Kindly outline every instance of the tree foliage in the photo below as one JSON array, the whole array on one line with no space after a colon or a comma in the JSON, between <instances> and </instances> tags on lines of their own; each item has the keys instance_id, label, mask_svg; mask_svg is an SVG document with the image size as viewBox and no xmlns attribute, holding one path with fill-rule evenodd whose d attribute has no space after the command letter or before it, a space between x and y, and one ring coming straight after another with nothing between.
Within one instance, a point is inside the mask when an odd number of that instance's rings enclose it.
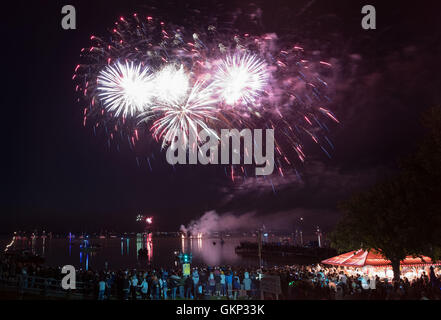
<instances>
[{"instance_id":1,"label":"tree foliage","mask_svg":"<svg viewBox=\"0 0 441 320\"><path fill-rule=\"evenodd\" d=\"M441 107L436 107L426 112L423 118L423 123L427 130L426 136L415 153L400 163L400 172L395 176L375 185L367 191L357 194L339 206L343 214L331 237L332 242L334 247L340 250L373 249L382 253L392 264L394 271L395 277L399 277L399 261L403 260L407 255L427 255L438 261L441 256L441 238L439 234L441 226Z\"/></svg>"}]
</instances>

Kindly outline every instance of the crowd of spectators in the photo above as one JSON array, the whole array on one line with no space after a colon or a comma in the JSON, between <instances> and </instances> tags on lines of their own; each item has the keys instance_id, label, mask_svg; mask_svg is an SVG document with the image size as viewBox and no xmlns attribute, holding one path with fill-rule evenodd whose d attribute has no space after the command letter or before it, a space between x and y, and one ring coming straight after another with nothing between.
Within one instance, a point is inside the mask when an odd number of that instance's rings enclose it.
<instances>
[{"instance_id":1,"label":"crowd of spectators","mask_svg":"<svg viewBox=\"0 0 441 320\"><path fill-rule=\"evenodd\" d=\"M280 278L281 293L276 298L291 300L295 299L312 300L351 300L355 299L382 300L439 300L441 296L441 280L439 267L432 267L415 279L410 280L404 277L396 281L372 275L368 276L361 273L348 272L343 268L318 265L292 265L288 266L265 268L263 270L226 266L209 267L205 266L193 268L188 276L182 275L182 268L150 268L143 270L77 270L76 281L82 285L77 288L85 298L103 300L108 299L112 300L208 299L259 299L263 297L260 291L261 278L267 275L274 275ZM33 263L16 262L12 256L2 256L0 262L0 287L13 282L21 292L28 288L42 287L41 294L45 294L50 283L58 287L63 275L60 268L48 267ZM264 299L276 299L275 295L264 293ZM44 279L43 283L37 279Z\"/></svg>"}]
</instances>

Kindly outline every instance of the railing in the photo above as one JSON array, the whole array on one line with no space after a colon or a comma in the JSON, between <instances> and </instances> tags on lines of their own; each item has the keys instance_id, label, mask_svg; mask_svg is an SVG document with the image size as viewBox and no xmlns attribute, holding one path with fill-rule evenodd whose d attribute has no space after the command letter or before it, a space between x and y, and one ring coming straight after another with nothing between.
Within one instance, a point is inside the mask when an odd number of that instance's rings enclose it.
<instances>
[{"instance_id":1,"label":"railing","mask_svg":"<svg viewBox=\"0 0 441 320\"><path fill-rule=\"evenodd\" d=\"M64 290L61 285L61 280L36 276L20 275L13 277L0 275L0 290L7 291L14 291L21 295L23 294L27 294L52 297L80 299L94 298L94 286L83 282L76 282L76 290Z\"/></svg>"}]
</instances>

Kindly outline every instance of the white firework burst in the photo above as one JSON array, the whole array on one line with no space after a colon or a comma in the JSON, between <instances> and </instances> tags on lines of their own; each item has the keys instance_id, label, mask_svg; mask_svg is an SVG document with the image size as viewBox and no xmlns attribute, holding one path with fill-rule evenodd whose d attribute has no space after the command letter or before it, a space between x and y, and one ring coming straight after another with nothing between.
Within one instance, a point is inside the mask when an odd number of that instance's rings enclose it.
<instances>
[{"instance_id":1,"label":"white firework burst","mask_svg":"<svg viewBox=\"0 0 441 320\"><path fill-rule=\"evenodd\" d=\"M154 97L154 78L149 69L141 65L130 62L120 63L119 61L114 64L107 67L98 74L97 84L98 96L103 103L108 112L114 112L116 116L123 115L124 117L129 116L133 116L140 112L142 112L149 108Z\"/></svg>"},{"instance_id":2,"label":"white firework burst","mask_svg":"<svg viewBox=\"0 0 441 320\"><path fill-rule=\"evenodd\" d=\"M164 97L157 105L152 106L151 113L157 114L161 114L160 118L155 121L152 127L153 136L163 140L163 146L173 141L178 136L182 138L184 143L184 147L187 147L189 134L194 134L198 139L198 127L208 132L217 138L217 134L207 126L207 120L216 120L217 104L218 100L213 97L213 90L212 86L204 86L204 82L198 81L186 95L177 99ZM149 115L146 115L145 120L151 119Z\"/></svg>"},{"instance_id":3,"label":"white firework burst","mask_svg":"<svg viewBox=\"0 0 441 320\"><path fill-rule=\"evenodd\" d=\"M230 55L223 61L215 75L214 84L216 91L220 98L222 100L227 104L231 105L251 103L255 102L257 98L263 91L268 81L268 72L266 63L254 54L244 53L246 54L238 53L239 54Z\"/></svg>"},{"instance_id":4,"label":"white firework burst","mask_svg":"<svg viewBox=\"0 0 441 320\"><path fill-rule=\"evenodd\" d=\"M165 66L159 71L155 74L155 94L157 99L164 100L178 100L183 98L187 93L189 89L190 83L189 76L184 70L182 65L178 66L174 64L170 64Z\"/></svg>"}]
</instances>

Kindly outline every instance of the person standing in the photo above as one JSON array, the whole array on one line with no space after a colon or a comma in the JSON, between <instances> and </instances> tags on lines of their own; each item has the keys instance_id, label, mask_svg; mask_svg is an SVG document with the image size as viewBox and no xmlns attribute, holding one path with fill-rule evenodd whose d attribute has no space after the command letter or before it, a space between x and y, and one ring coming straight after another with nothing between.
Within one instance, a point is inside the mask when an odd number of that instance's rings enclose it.
<instances>
[{"instance_id":1,"label":"person standing","mask_svg":"<svg viewBox=\"0 0 441 320\"><path fill-rule=\"evenodd\" d=\"M162 295L164 300L167 300L168 294L167 296L168 288L168 273L167 271L162 269L161 271L162 287L161 286L162 291Z\"/></svg>"},{"instance_id":2,"label":"person standing","mask_svg":"<svg viewBox=\"0 0 441 320\"><path fill-rule=\"evenodd\" d=\"M176 295L177 289L178 286L180 281L180 277L175 273L174 273L170 276L169 281L169 286L171 290L171 297L174 301L176 299Z\"/></svg>"},{"instance_id":3,"label":"person standing","mask_svg":"<svg viewBox=\"0 0 441 320\"><path fill-rule=\"evenodd\" d=\"M164 282L161 276L158 278L159 288L159 296L160 300L162 298L164 298L163 292L164 286Z\"/></svg>"},{"instance_id":4,"label":"person standing","mask_svg":"<svg viewBox=\"0 0 441 320\"><path fill-rule=\"evenodd\" d=\"M209 278L208 282L209 280L209 287L210 295L213 296L214 296L216 288L216 282L214 276L214 275L211 271L209 277Z\"/></svg>"},{"instance_id":5,"label":"person standing","mask_svg":"<svg viewBox=\"0 0 441 320\"><path fill-rule=\"evenodd\" d=\"M104 300L105 291L107 286L107 285L104 279L102 277L98 284L99 287L98 300Z\"/></svg>"},{"instance_id":6,"label":"person standing","mask_svg":"<svg viewBox=\"0 0 441 320\"><path fill-rule=\"evenodd\" d=\"M124 300L128 300L130 289L131 284L127 274L125 274L124 277L122 285L123 296Z\"/></svg>"},{"instance_id":7,"label":"person standing","mask_svg":"<svg viewBox=\"0 0 441 320\"><path fill-rule=\"evenodd\" d=\"M179 282L179 294L181 299L184 299L185 297L185 282L186 278L183 276L181 276Z\"/></svg>"},{"instance_id":8,"label":"person standing","mask_svg":"<svg viewBox=\"0 0 441 320\"><path fill-rule=\"evenodd\" d=\"M193 283L193 294L195 299L196 299L198 294L199 288L198 289L199 283L199 275L197 269L194 269L192 277Z\"/></svg>"},{"instance_id":9,"label":"person standing","mask_svg":"<svg viewBox=\"0 0 441 320\"><path fill-rule=\"evenodd\" d=\"M143 279L143 280L140 285L140 288L142 299L145 300L147 299L148 287L148 283L145 275Z\"/></svg>"},{"instance_id":10,"label":"person standing","mask_svg":"<svg viewBox=\"0 0 441 320\"><path fill-rule=\"evenodd\" d=\"M106 281L106 285L107 285L106 289L107 293L106 294L108 298L112 296L114 283L115 279L115 277L114 273L110 273L107 278Z\"/></svg>"},{"instance_id":11,"label":"person standing","mask_svg":"<svg viewBox=\"0 0 441 320\"><path fill-rule=\"evenodd\" d=\"M345 286L347 283L347 278L343 271L341 271L340 274L339 278L339 282Z\"/></svg>"},{"instance_id":12,"label":"person standing","mask_svg":"<svg viewBox=\"0 0 441 320\"><path fill-rule=\"evenodd\" d=\"M362 290L366 291L370 289L370 284L369 286L368 279L369 279L367 275L362 275L361 277L360 275L359 282L360 280Z\"/></svg>"},{"instance_id":13,"label":"person standing","mask_svg":"<svg viewBox=\"0 0 441 320\"><path fill-rule=\"evenodd\" d=\"M371 291L377 290L376 289L376 283L377 281L375 276L373 275L371 275L369 279L369 287Z\"/></svg>"},{"instance_id":14,"label":"person standing","mask_svg":"<svg viewBox=\"0 0 441 320\"><path fill-rule=\"evenodd\" d=\"M230 300L232 297L232 289L233 291L232 285L233 279L233 275L231 271L230 269L225 276L226 283L227 287L227 295Z\"/></svg>"},{"instance_id":15,"label":"person standing","mask_svg":"<svg viewBox=\"0 0 441 320\"><path fill-rule=\"evenodd\" d=\"M241 288L240 278L239 277L235 271L232 282L233 292L233 299L236 300L237 300L238 295Z\"/></svg>"},{"instance_id":16,"label":"person standing","mask_svg":"<svg viewBox=\"0 0 441 320\"><path fill-rule=\"evenodd\" d=\"M201 294L203 294L209 291L208 288L208 274L206 269L205 268L201 268L199 271L199 284L200 288L202 285L202 290Z\"/></svg>"},{"instance_id":17,"label":"person standing","mask_svg":"<svg viewBox=\"0 0 441 320\"><path fill-rule=\"evenodd\" d=\"M251 283L251 296L252 298L256 298L258 296L259 288L259 282L258 278L256 274L252 274L251 277L252 282Z\"/></svg>"},{"instance_id":18,"label":"person standing","mask_svg":"<svg viewBox=\"0 0 441 320\"><path fill-rule=\"evenodd\" d=\"M220 276L221 295L221 296L225 296L226 294L226 277L223 271L221 271Z\"/></svg>"},{"instance_id":19,"label":"person standing","mask_svg":"<svg viewBox=\"0 0 441 320\"><path fill-rule=\"evenodd\" d=\"M131 282L131 289L132 299L135 300L137 299L137 291L138 283L138 279L135 273L132 277Z\"/></svg>"},{"instance_id":20,"label":"person standing","mask_svg":"<svg viewBox=\"0 0 441 320\"><path fill-rule=\"evenodd\" d=\"M193 281L191 276L187 276L185 280L185 298L188 299L192 299L193 297L192 295Z\"/></svg>"},{"instance_id":21,"label":"person standing","mask_svg":"<svg viewBox=\"0 0 441 320\"><path fill-rule=\"evenodd\" d=\"M216 269L214 273L215 285L216 292L216 296L220 296L221 294L221 287L220 280L221 282L220 274L220 270Z\"/></svg>"},{"instance_id":22,"label":"person standing","mask_svg":"<svg viewBox=\"0 0 441 320\"><path fill-rule=\"evenodd\" d=\"M154 300L159 300L160 292L160 284L158 279L156 275L153 275L152 280L152 296Z\"/></svg>"},{"instance_id":23,"label":"person standing","mask_svg":"<svg viewBox=\"0 0 441 320\"><path fill-rule=\"evenodd\" d=\"M245 290L248 297L250 297L251 287L251 280L249 276L249 273L246 271L244 274L244 281L243 279L244 290Z\"/></svg>"}]
</instances>

